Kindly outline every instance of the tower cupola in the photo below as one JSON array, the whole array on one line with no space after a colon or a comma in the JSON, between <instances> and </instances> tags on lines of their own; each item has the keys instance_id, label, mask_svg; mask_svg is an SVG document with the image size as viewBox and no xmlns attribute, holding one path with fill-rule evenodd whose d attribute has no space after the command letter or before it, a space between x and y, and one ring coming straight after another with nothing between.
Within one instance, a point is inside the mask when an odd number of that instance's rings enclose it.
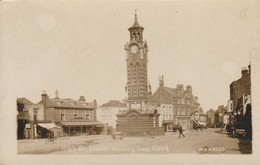
<instances>
[{"instance_id":1,"label":"tower cupola","mask_svg":"<svg viewBox=\"0 0 260 165\"><path fill-rule=\"evenodd\" d=\"M130 33L130 41L134 40L138 42L143 41L143 32L144 28L141 26L139 24L137 20L137 15L135 12L135 20L133 25L129 28L128 29Z\"/></svg>"}]
</instances>

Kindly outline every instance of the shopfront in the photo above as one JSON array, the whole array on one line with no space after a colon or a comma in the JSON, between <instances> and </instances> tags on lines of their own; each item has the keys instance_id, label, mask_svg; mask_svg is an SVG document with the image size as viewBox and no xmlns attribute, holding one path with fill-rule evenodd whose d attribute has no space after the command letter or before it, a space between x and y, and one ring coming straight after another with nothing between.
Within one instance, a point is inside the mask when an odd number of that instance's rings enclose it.
<instances>
[{"instance_id":1,"label":"shopfront","mask_svg":"<svg viewBox=\"0 0 260 165\"><path fill-rule=\"evenodd\" d=\"M48 138L48 135L51 129L52 133L53 132L54 137L62 137L63 135L63 131L62 127L58 126L54 123L37 123L36 130L36 137L39 138Z\"/></svg>"},{"instance_id":2,"label":"shopfront","mask_svg":"<svg viewBox=\"0 0 260 165\"><path fill-rule=\"evenodd\" d=\"M72 136L87 135L91 135L102 134L104 130L105 125L103 123L96 121L79 121L77 122L60 122L59 124L63 129L64 136Z\"/></svg>"}]
</instances>

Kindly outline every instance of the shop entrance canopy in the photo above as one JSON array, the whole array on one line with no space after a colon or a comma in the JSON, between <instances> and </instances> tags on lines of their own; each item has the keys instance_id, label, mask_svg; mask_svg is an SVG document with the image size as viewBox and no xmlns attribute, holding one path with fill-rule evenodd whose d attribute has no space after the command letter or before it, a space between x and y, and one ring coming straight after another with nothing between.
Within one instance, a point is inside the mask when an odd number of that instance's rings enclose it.
<instances>
[{"instance_id":1,"label":"shop entrance canopy","mask_svg":"<svg viewBox=\"0 0 260 165\"><path fill-rule=\"evenodd\" d=\"M100 127L104 126L104 124L100 122L96 121L85 122L81 121L82 122L79 121L77 122L60 122L61 126L67 126L65 127L70 126L75 126L73 127L82 126L93 126Z\"/></svg>"},{"instance_id":2,"label":"shop entrance canopy","mask_svg":"<svg viewBox=\"0 0 260 165\"><path fill-rule=\"evenodd\" d=\"M37 123L39 126L47 129L58 128L62 128L58 126L54 123Z\"/></svg>"}]
</instances>

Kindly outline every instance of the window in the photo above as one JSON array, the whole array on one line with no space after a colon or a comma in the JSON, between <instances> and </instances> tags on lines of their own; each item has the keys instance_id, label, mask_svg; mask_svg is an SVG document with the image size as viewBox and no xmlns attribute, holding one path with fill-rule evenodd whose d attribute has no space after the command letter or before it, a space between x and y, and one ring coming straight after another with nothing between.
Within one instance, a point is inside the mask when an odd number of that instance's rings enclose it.
<instances>
[{"instance_id":1,"label":"window","mask_svg":"<svg viewBox=\"0 0 260 165\"><path fill-rule=\"evenodd\" d=\"M65 115L63 114L61 114L61 121L65 121Z\"/></svg>"},{"instance_id":2,"label":"window","mask_svg":"<svg viewBox=\"0 0 260 165\"><path fill-rule=\"evenodd\" d=\"M37 109L36 111L34 108L33 113L34 120L37 120Z\"/></svg>"}]
</instances>

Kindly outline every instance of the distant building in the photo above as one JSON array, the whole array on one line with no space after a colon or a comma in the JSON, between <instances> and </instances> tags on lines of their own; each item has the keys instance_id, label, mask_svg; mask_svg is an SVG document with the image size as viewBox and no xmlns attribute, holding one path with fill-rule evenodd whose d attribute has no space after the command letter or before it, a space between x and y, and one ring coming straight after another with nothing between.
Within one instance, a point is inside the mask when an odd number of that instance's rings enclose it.
<instances>
[{"instance_id":1,"label":"distant building","mask_svg":"<svg viewBox=\"0 0 260 165\"><path fill-rule=\"evenodd\" d=\"M227 124L227 107L224 107L224 105L218 106L218 109L216 110L214 116L215 114L215 127L220 128L221 126L222 128L224 124Z\"/></svg>"},{"instance_id":2,"label":"distant building","mask_svg":"<svg viewBox=\"0 0 260 165\"><path fill-rule=\"evenodd\" d=\"M202 112L204 112L203 111L198 102L198 97L193 95L192 92L192 88L190 85L186 86L186 91L184 88L182 84L178 84L176 88L172 88L164 86L164 80L163 76L162 76L159 81L159 87L152 96L152 100L157 106L159 111L157 111L161 114L159 118L159 123L167 127L168 127L168 125L176 124L180 124L186 129L190 129L190 119L191 114L195 112L195 111Z\"/></svg>"},{"instance_id":3,"label":"distant building","mask_svg":"<svg viewBox=\"0 0 260 165\"><path fill-rule=\"evenodd\" d=\"M206 120L208 127L214 127L215 125L215 110L211 109L210 110L206 112Z\"/></svg>"},{"instance_id":4,"label":"distant building","mask_svg":"<svg viewBox=\"0 0 260 165\"><path fill-rule=\"evenodd\" d=\"M104 104L97 109L97 119L103 123L107 126L112 127L114 130L116 127L116 123L117 125L116 119L117 121L116 113L117 115L119 111L123 109L126 109L126 104L124 104L117 100L112 100L107 103Z\"/></svg>"}]
</instances>

